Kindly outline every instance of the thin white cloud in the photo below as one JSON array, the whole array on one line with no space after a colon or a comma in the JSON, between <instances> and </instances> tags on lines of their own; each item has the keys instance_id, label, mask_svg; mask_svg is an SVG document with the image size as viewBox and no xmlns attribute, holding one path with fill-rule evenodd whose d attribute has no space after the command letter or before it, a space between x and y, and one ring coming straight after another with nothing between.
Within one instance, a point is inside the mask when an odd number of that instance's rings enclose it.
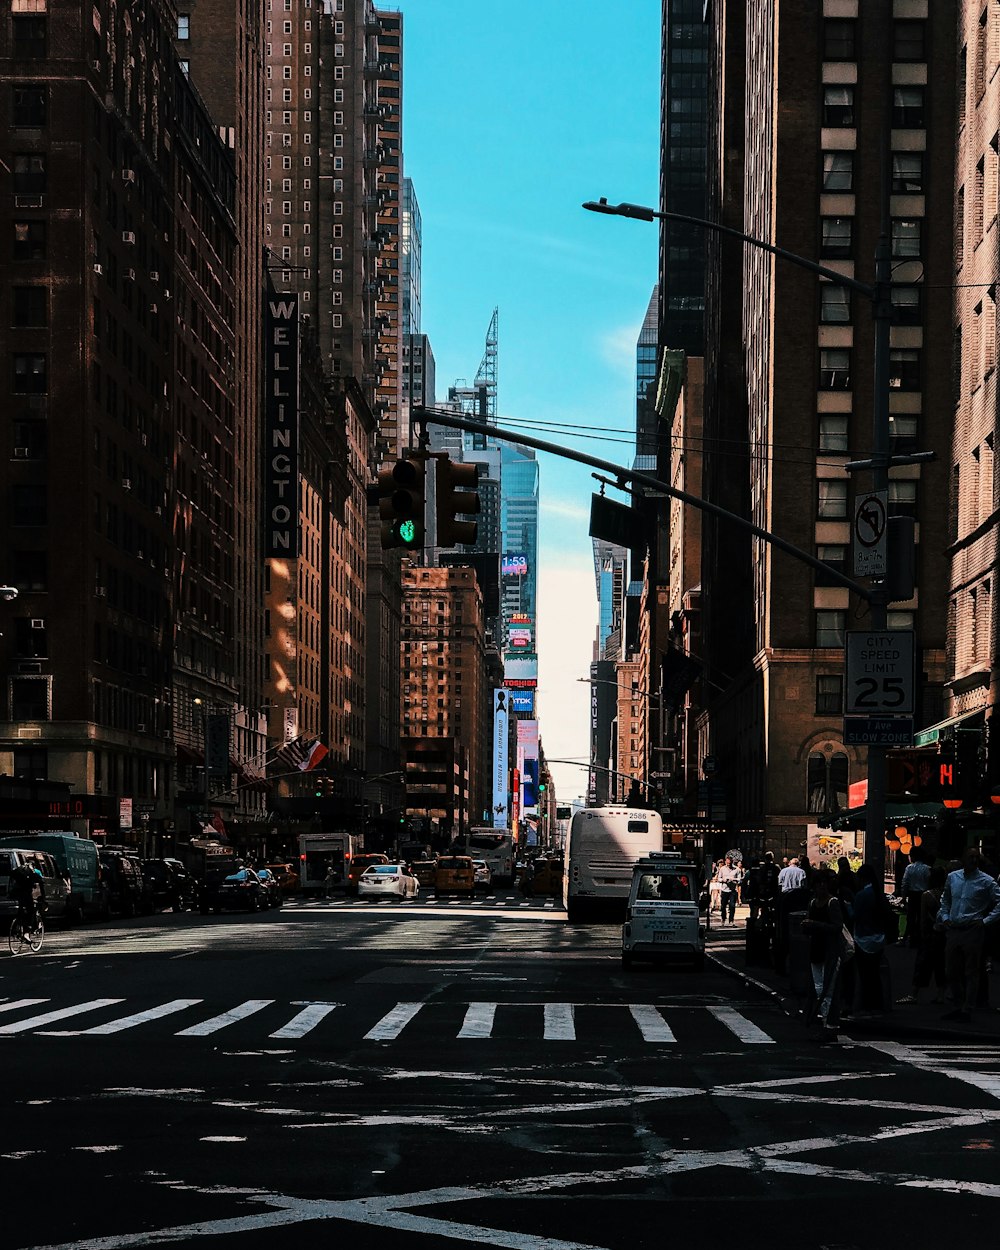
<instances>
[{"instance_id":1,"label":"thin white cloud","mask_svg":"<svg viewBox=\"0 0 1000 1250\"><path fill-rule=\"evenodd\" d=\"M543 497L539 505L541 514L561 517L576 521L589 521L590 509L576 502L560 498L552 499Z\"/></svg>"},{"instance_id":2,"label":"thin white cloud","mask_svg":"<svg viewBox=\"0 0 1000 1250\"><path fill-rule=\"evenodd\" d=\"M613 328L607 331L600 337L599 344L602 357L615 371L633 379L636 367L636 346L641 327L641 322Z\"/></svg>"}]
</instances>

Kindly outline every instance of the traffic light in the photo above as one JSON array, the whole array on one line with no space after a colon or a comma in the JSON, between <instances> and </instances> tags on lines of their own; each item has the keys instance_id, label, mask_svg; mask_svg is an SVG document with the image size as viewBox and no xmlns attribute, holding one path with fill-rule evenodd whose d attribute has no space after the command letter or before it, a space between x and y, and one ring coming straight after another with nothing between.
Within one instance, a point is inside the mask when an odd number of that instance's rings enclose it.
<instances>
[{"instance_id":1,"label":"traffic light","mask_svg":"<svg viewBox=\"0 0 1000 1250\"><path fill-rule=\"evenodd\" d=\"M456 520L457 514L478 514L480 510L480 498L474 488L478 486L479 464L455 464L447 457L437 458L436 471L436 509L437 531L436 542L438 547L453 547L460 544L473 544L476 540L478 527L476 521Z\"/></svg>"},{"instance_id":2,"label":"traffic light","mask_svg":"<svg viewBox=\"0 0 1000 1250\"><path fill-rule=\"evenodd\" d=\"M314 797L319 798L325 798L332 797L334 793L334 777L327 775L320 775L315 778L314 785Z\"/></svg>"},{"instance_id":3,"label":"traffic light","mask_svg":"<svg viewBox=\"0 0 1000 1250\"><path fill-rule=\"evenodd\" d=\"M425 453L410 450L392 465L379 471L376 494L381 522L381 545L383 550L398 547L409 549L420 548L424 541L425 485Z\"/></svg>"}]
</instances>

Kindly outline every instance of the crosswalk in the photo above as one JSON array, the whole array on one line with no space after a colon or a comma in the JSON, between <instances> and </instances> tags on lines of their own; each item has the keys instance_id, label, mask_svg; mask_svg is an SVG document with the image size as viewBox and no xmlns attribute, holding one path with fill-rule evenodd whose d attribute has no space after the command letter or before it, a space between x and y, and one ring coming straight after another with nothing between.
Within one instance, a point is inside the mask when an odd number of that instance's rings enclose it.
<instances>
[{"instance_id":1,"label":"crosswalk","mask_svg":"<svg viewBox=\"0 0 1000 1250\"><path fill-rule=\"evenodd\" d=\"M343 1002L254 998L213 1010L204 998L175 998L159 1003L130 1005L125 998L101 997L58 1006L46 998L0 999L0 1039L29 1035L64 1038L107 1037L164 1024L176 1038L208 1038L239 1029L251 1021L255 1037L279 1041L298 1041L312 1034L320 1041L390 1043L415 1034L459 1041L486 1041L514 1035L528 1041L584 1043L607 1037L609 1028L641 1044L673 1045L704 1038L706 1026L719 1045L736 1043L741 1046L774 1045L777 1039L737 1007L711 1003L660 1006L651 1003L527 1002L480 1001L448 1002L398 1001L378 1018L356 1024L357 1012L349 1013L350 1027L337 1027L337 1021L349 1019Z\"/></svg>"},{"instance_id":2,"label":"crosswalk","mask_svg":"<svg viewBox=\"0 0 1000 1250\"><path fill-rule=\"evenodd\" d=\"M344 897L338 896L333 898L311 897L303 898L290 906L296 910L342 910L374 907L396 909L429 907L442 909L469 908L480 910L563 910L561 901L551 897L539 897L525 898L519 894L499 894L477 895L472 897L448 895L439 897L432 892L422 892L413 899Z\"/></svg>"}]
</instances>

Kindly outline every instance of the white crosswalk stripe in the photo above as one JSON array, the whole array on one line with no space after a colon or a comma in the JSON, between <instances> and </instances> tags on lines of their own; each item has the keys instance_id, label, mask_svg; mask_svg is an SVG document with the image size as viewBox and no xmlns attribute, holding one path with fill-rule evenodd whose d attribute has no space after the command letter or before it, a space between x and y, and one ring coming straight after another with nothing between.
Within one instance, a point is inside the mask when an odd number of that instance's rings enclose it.
<instances>
[{"instance_id":1,"label":"white crosswalk stripe","mask_svg":"<svg viewBox=\"0 0 1000 1250\"><path fill-rule=\"evenodd\" d=\"M519 1030L537 1029L544 1041L576 1043L587 1040L595 1021L626 1010L644 1044L675 1045L683 1043L675 1031L678 1021L693 1022L699 1014L711 1017L742 1045L775 1044L775 1039L735 1007L685 1003L663 1005L589 1002L522 1002L466 1001L460 1024L456 1024L455 1013L463 1003L402 1001L395 1004L363 1034L362 1041L395 1042L420 1016L423 1029L441 1029L456 1041L498 1039L516 1017ZM203 998L177 998L131 1011L88 1027L52 1029L46 1026L126 1002L120 998L99 998L34 1014L0 1025L0 1036L27 1033L56 1038L105 1037L156 1023L202 1005ZM272 999L251 999L174 1032L175 1037L200 1038L214 1036L266 1011L271 1019L264 1027L268 1039L298 1041L315 1032L342 1003L307 1000L285 1003ZM48 999L27 998L0 1002L0 1011L10 1013L50 1003ZM272 1018L279 1012L292 1012L283 1024ZM524 1025L524 1012L533 1013L536 1025Z\"/></svg>"}]
</instances>

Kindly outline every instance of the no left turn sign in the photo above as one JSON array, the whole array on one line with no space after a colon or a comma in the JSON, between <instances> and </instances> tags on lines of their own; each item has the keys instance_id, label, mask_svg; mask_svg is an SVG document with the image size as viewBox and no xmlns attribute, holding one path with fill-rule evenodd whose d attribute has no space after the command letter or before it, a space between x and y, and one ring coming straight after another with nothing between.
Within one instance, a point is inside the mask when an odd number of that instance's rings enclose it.
<instances>
[{"instance_id":1,"label":"no left turn sign","mask_svg":"<svg viewBox=\"0 0 1000 1250\"><path fill-rule=\"evenodd\" d=\"M856 576L884 577L886 573L887 491L876 491L857 497L854 520L854 571Z\"/></svg>"}]
</instances>

